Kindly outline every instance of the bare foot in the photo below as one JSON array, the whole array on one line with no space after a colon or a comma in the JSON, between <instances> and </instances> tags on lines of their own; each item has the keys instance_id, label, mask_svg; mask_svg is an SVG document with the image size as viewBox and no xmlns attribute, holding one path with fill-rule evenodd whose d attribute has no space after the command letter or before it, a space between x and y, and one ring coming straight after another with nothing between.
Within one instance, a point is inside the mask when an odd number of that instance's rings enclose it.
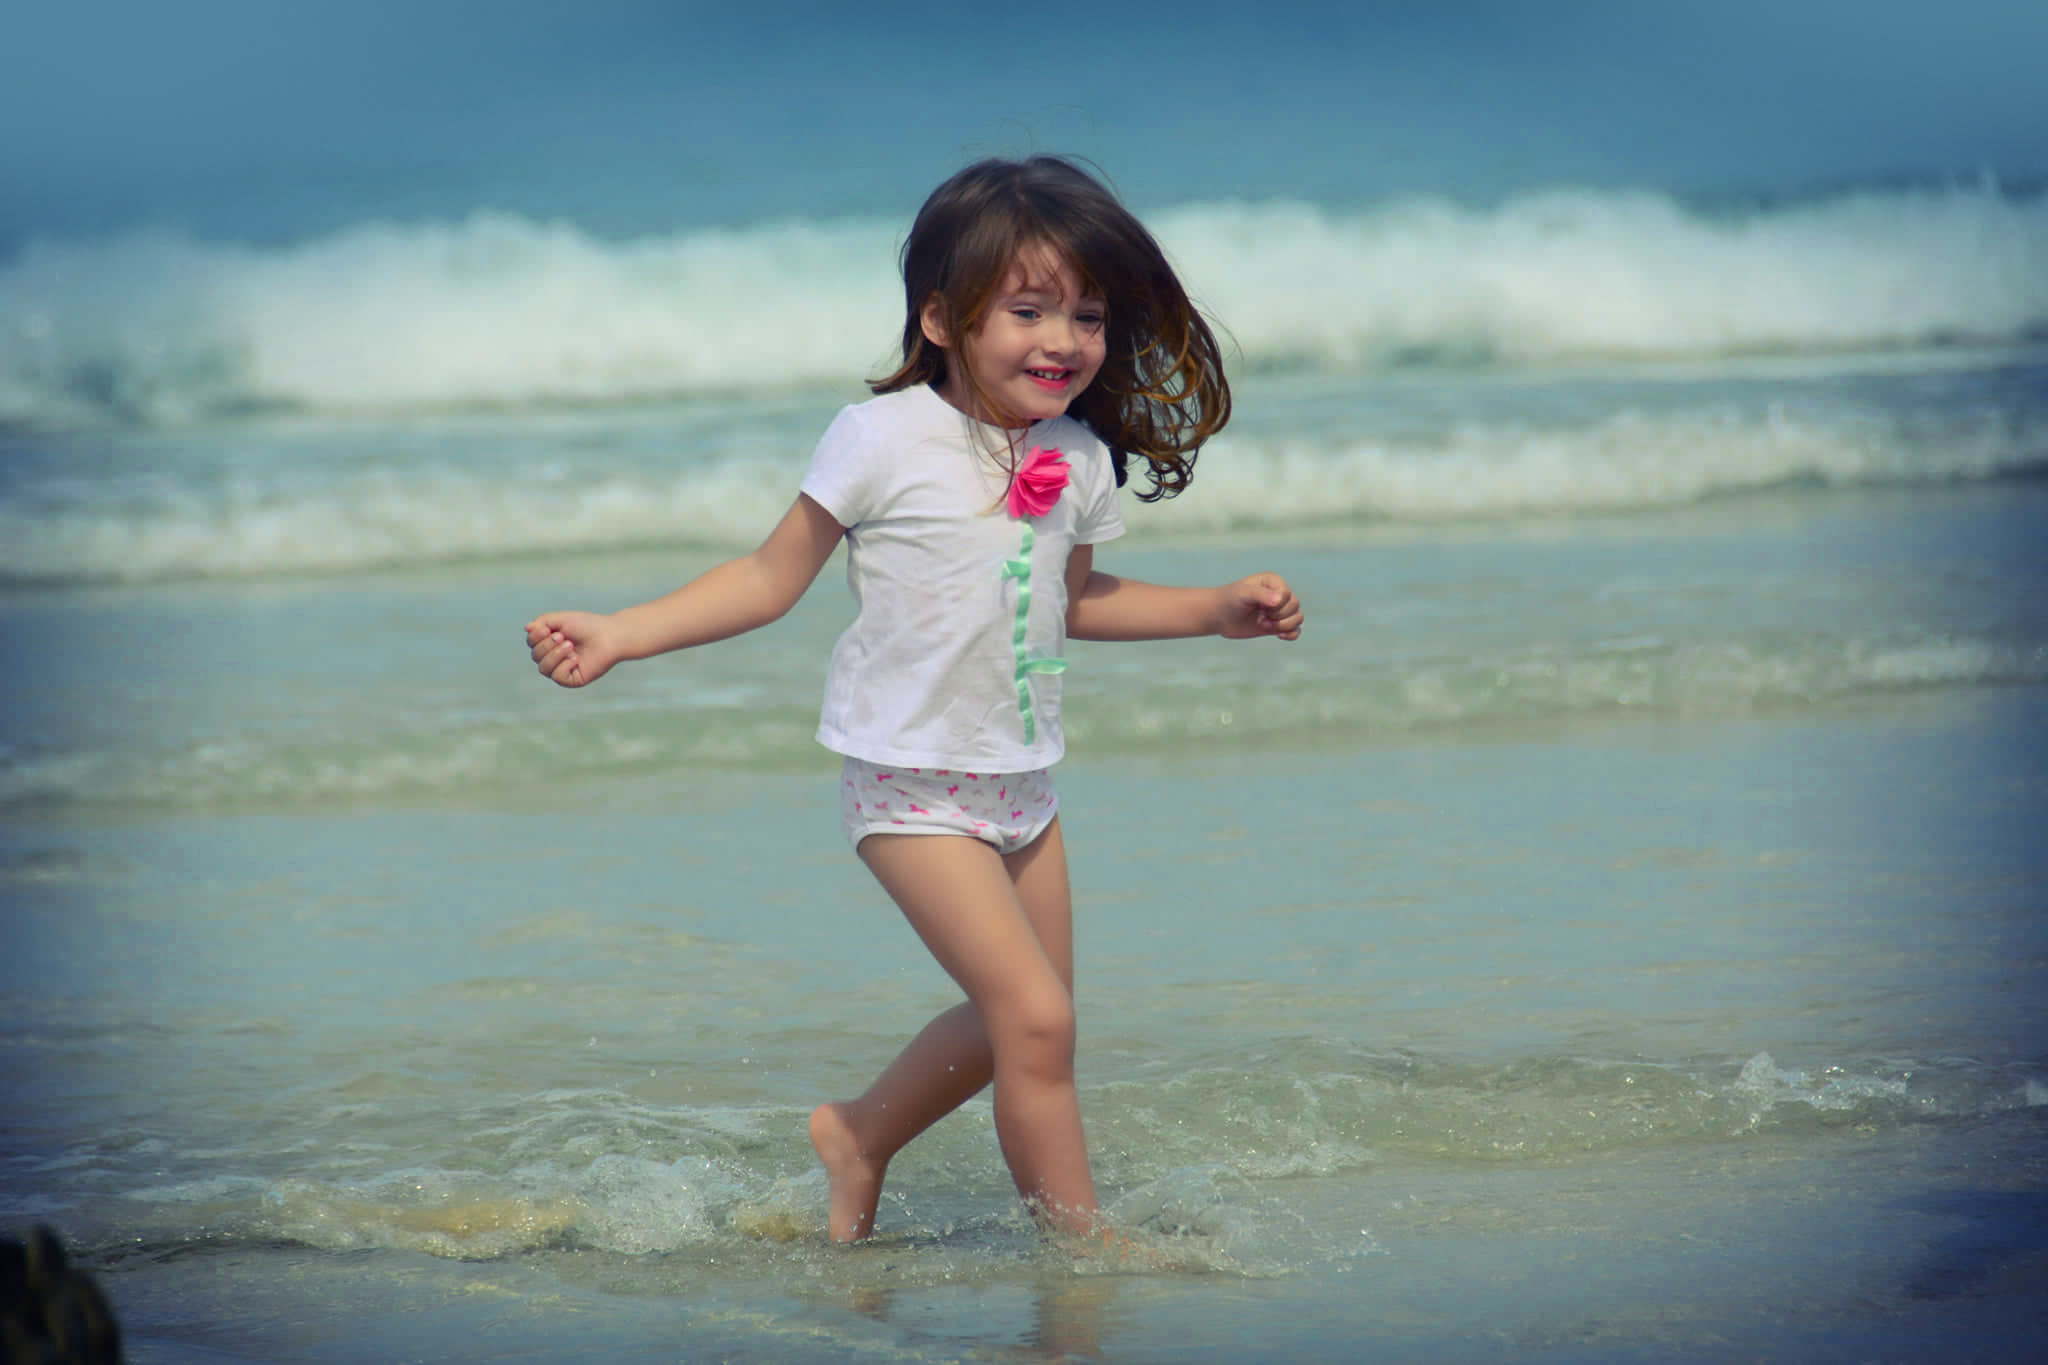
<instances>
[{"instance_id":1,"label":"bare foot","mask_svg":"<svg viewBox=\"0 0 2048 1365\"><path fill-rule=\"evenodd\" d=\"M885 1168L876 1166L868 1159L852 1129L846 1103L829 1101L816 1107L809 1120L809 1137L829 1179L829 1233L834 1241L851 1242L871 1235Z\"/></svg>"}]
</instances>

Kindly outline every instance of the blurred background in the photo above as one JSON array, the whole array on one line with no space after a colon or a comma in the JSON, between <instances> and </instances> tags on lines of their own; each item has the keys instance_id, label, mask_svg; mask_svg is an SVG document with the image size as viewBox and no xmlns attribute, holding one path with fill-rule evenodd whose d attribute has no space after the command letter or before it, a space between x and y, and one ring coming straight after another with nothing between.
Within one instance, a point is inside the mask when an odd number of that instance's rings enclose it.
<instances>
[{"instance_id":1,"label":"blurred background","mask_svg":"<svg viewBox=\"0 0 2048 1365\"><path fill-rule=\"evenodd\" d=\"M841 382L884 359L893 330L892 250L922 195L969 158L1052 150L1089 156L1156 227L1253 368L1857 347L2034 335L2043 310L2038 195L2048 164L2048 99L2031 58L2048 38L2048 14L2019 0L1963 0L1939 16L1905 2L1646 6L1602 0L1540 10L1513 3L1128 7L1049 4L1022 14L915 0L873 13L819 5L448 3L19 6L0 101L0 424L177 420L228 413L599 401Z\"/></svg>"},{"instance_id":2,"label":"blurred background","mask_svg":"<svg viewBox=\"0 0 2048 1365\"><path fill-rule=\"evenodd\" d=\"M1503 0L1441 4L1135 5L1115 11L1057 1L1021 13L911 0L875 12L808 4L597 3L570 8L533 1L268 5L212 0L176 7L86 1L15 7L0 143L9 189L0 212L0 247L156 228L207 240L279 246L378 222L459 221L480 210L573 225L602 241L786 219L897 218L957 164L978 155L1058 149L1094 157L1141 210L1220 199L1293 199L1347 209L1421 193L1480 208L1537 188L1653 189L1726 208L1863 186L1995 179L2020 186L2048 173L2048 103L2034 58L2048 39L2048 15L2022 0L1964 0L1939 12L1897 0L1650 6L1603 0L1540 9Z\"/></svg>"},{"instance_id":3,"label":"blurred background","mask_svg":"<svg viewBox=\"0 0 2048 1365\"><path fill-rule=\"evenodd\" d=\"M139 1361L434 1359L1342 1359L1372 1339L1397 1359L2016 1358L2040 1338L2048 1156L2048 319L2048 6L2018 0L1096 5L116 2L12 5L0 36L0 723L0 1225L49 1220L108 1286ZM1013 1207L982 1099L899 1159L874 1255L829 1248L803 1115L873 1071L951 990L837 839L834 760L811 740L824 661L849 612L833 571L775 628L562 693L533 677L518 628L540 610L643 601L758 538L788 504L819 432L888 362L903 317L895 252L923 195L968 159L1038 151L1088 156L1140 212L1226 335L1238 409L1184 498L1140 507L1105 563L1169 583L1283 570L1311 613L1299 645L1073 646L1060 791L1079 890L1083 1101L1111 1214L1201 1273L1094 1277L1046 1251Z\"/></svg>"}]
</instances>

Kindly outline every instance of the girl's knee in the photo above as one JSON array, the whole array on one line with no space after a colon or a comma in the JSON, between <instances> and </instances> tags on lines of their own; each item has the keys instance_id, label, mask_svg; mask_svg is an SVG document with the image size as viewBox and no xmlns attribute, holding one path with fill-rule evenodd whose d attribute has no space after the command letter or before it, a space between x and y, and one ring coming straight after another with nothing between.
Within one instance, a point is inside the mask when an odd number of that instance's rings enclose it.
<instances>
[{"instance_id":1,"label":"girl's knee","mask_svg":"<svg viewBox=\"0 0 2048 1365\"><path fill-rule=\"evenodd\" d=\"M1077 1018L1072 996L1055 981L1050 988L1035 989L1015 1000L991 1035L999 1064L1008 1056L1037 1069L1071 1070L1077 1039Z\"/></svg>"}]
</instances>

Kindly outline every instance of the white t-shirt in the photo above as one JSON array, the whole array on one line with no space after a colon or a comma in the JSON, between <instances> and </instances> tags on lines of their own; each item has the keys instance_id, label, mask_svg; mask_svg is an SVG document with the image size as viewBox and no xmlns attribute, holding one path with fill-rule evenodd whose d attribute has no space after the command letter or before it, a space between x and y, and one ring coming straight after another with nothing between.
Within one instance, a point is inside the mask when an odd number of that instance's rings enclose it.
<instances>
[{"instance_id":1,"label":"white t-shirt","mask_svg":"<svg viewBox=\"0 0 2048 1365\"><path fill-rule=\"evenodd\" d=\"M1018 690L1017 619L1020 582L1004 565L1020 556L1026 525L1007 511L1003 432L973 422L924 385L844 408L822 436L801 489L848 529L847 575L859 613L833 650L817 739L830 750L876 763L1017 773L1050 766L1064 754L1058 673L1028 674L1035 734L1028 744ZM1055 447L1070 465L1069 484L1049 512L1032 520L1026 658L1057 658L1065 647L1066 565L1072 547L1110 540L1124 531L1108 450L1080 421L1064 417L1032 425L1019 448Z\"/></svg>"}]
</instances>

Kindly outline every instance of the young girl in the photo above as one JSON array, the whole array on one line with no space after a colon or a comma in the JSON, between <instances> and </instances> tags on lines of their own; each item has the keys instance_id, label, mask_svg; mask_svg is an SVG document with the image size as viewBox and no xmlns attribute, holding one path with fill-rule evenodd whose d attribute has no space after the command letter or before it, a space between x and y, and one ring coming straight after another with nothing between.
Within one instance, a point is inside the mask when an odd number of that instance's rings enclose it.
<instances>
[{"instance_id":1,"label":"young girl","mask_svg":"<svg viewBox=\"0 0 2048 1365\"><path fill-rule=\"evenodd\" d=\"M792 507L760 546L657 600L610 615L546 612L525 628L540 673L568 688L593 683L617 663L722 639L768 624L790 610L843 539L857 616L832 653L818 740L845 757L840 800L848 839L967 999L933 1019L858 1098L819 1105L808 1130L830 1182L830 1235L844 1241L870 1235L887 1164L906 1143L993 1081L996 1133L1019 1193L1045 1226L1076 1235L1094 1227L1098 1210L1076 1093L1071 907L1065 849L1049 767L1063 755L1059 679L1064 639L1129 640L1198 636L1298 638L1304 614L1286 582L1268 573L1209 589L1162 588L1097 570L1093 547L1123 532L1116 494L1129 456L1144 458L1154 499L1186 488L1199 444L1222 427L1231 409L1218 346L1149 233L1102 185L1065 159L1037 157L974 164L940 186L921 209L902 252L907 304L902 365L829 425Z\"/></svg>"}]
</instances>

